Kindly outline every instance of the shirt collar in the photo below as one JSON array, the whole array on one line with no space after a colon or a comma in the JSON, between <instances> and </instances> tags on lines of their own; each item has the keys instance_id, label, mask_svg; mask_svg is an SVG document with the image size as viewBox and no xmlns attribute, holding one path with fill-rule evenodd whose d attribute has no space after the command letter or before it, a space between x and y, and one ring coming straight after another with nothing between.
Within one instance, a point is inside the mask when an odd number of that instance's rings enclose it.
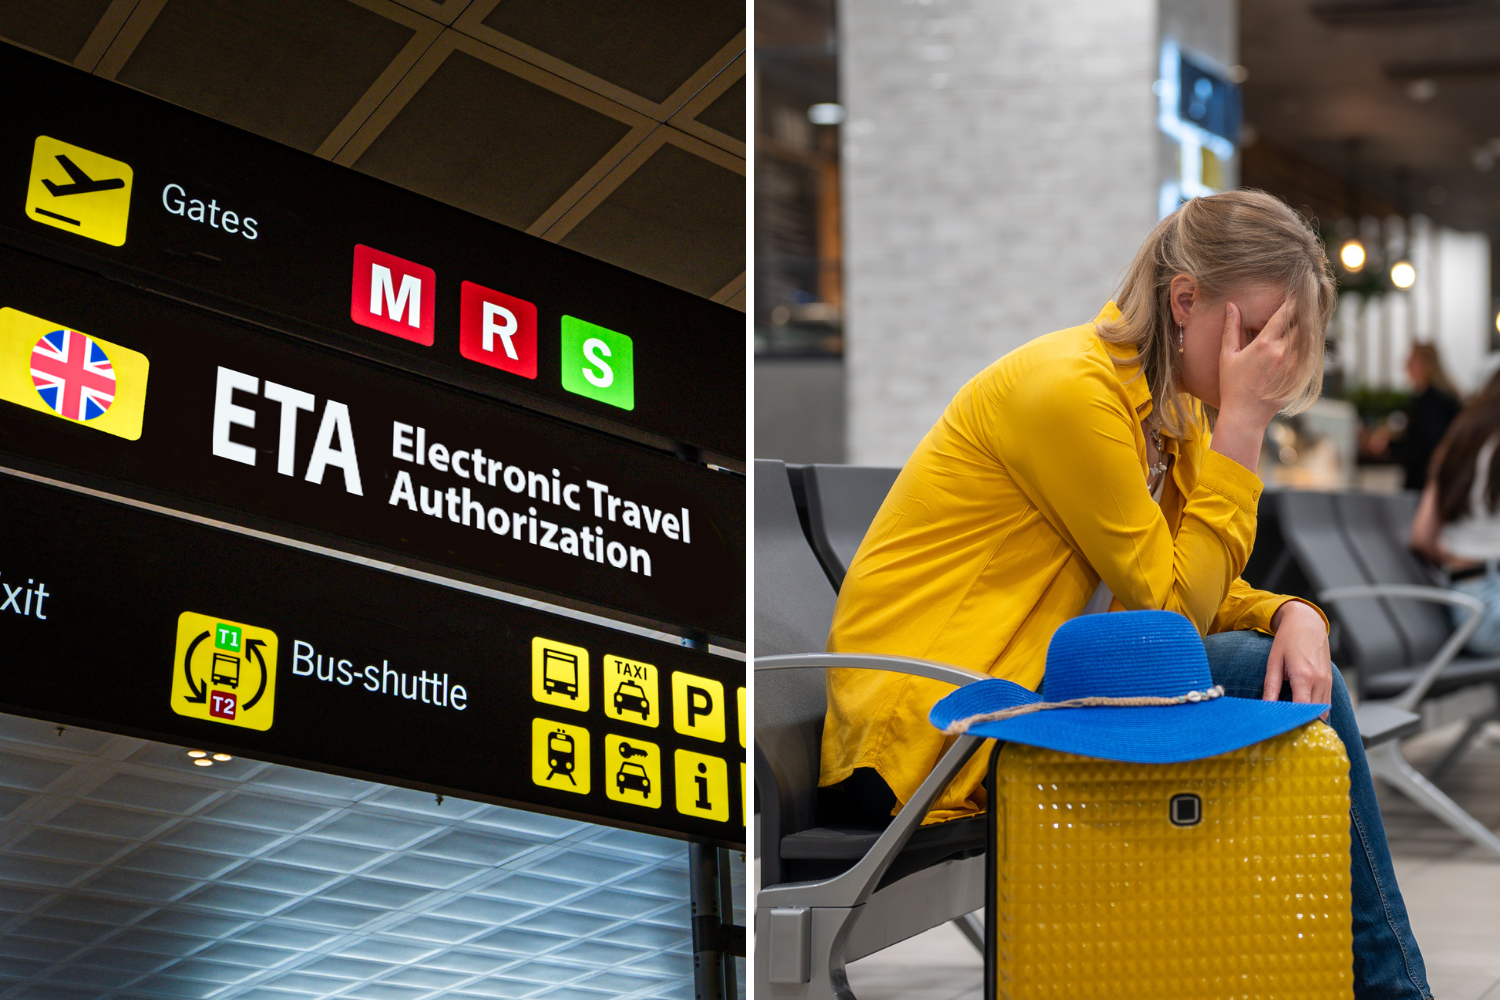
<instances>
[{"instance_id":1,"label":"shirt collar","mask_svg":"<svg viewBox=\"0 0 1500 1000\"><path fill-rule=\"evenodd\" d=\"M1152 409L1152 400L1150 388L1138 364L1121 365L1117 363L1114 370L1131 404L1142 420L1149 415ZM1138 351L1130 344L1116 344L1101 340L1107 353L1117 362L1133 357ZM1112 300L1106 303L1094 320L1095 324L1118 321L1122 315L1116 303Z\"/></svg>"}]
</instances>

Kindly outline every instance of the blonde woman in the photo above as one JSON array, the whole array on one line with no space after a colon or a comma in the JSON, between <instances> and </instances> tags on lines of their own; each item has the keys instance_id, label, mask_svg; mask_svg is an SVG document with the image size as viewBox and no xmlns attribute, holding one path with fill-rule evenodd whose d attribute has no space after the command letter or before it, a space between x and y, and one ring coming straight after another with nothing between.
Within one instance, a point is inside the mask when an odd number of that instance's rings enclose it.
<instances>
[{"instance_id":1,"label":"blonde woman","mask_svg":"<svg viewBox=\"0 0 1500 1000\"><path fill-rule=\"evenodd\" d=\"M1091 322L1040 337L997 360L961 389L909 459L875 519L841 587L828 650L913 656L966 666L1034 688L1041 683L1047 645L1057 626L1087 610L1164 609L1184 614L1205 637L1214 678L1233 696L1332 704L1330 720L1351 756L1351 846L1356 997L1429 998L1422 960L1408 925L1347 692L1330 661L1326 621L1319 609L1293 598L1256 591L1239 579L1254 541L1261 482L1255 473L1265 430L1276 412L1299 413L1320 393L1325 331L1336 297L1323 247L1306 221L1267 193L1239 191L1193 200L1157 225L1136 255L1116 298ZM934 681L870 671L830 670L821 777L827 811L881 822L910 797L946 746L926 714L948 688ZM928 823L982 812L987 754L975 756L935 803Z\"/></svg>"}]
</instances>

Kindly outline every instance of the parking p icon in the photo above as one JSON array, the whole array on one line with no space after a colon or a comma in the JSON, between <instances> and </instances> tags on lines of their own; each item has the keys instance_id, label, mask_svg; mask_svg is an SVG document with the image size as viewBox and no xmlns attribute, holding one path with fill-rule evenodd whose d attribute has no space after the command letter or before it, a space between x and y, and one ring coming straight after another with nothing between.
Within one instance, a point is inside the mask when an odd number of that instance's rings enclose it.
<instances>
[{"instance_id":1,"label":"parking p icon","mask_svg":"<svg viewBox=\"0 0 1500 1000\"><path fill-rule=\"evenodd\" d=\"M715 742L724 742L726 734L724 692L722 682L678 671L672 674L673 722L675 731L681 734Z\"/></svg>"}]
</instances>

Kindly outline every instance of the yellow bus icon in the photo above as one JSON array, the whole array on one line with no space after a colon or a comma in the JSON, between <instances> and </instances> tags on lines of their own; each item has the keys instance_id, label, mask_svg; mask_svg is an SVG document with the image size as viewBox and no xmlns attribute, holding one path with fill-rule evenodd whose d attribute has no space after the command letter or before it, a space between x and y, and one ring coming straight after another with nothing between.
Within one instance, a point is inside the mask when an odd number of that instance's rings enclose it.
<instances>
[{"instance_id":1,"label":"yellow bus icon","mask_svg":"<svg viewBox=\"0 0 1500 1000\"><path fill-rule=\"evenodd\" d=\"M114 246L123 246L126 237L133 176L132 168L126 163L47 136L38 136L35 144L25 209L27 216L38 222Z\"/></svg>"}]
</instances>

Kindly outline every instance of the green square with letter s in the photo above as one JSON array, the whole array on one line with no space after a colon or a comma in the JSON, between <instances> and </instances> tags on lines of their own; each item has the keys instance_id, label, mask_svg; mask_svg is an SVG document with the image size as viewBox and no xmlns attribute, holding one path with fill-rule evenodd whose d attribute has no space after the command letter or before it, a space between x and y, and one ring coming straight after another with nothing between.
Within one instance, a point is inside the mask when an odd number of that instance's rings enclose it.
<instances>
[{"instance_id":1,"label":"green square with letter s","mask_svg":"<svg viewBox=\"0 0 1500 1000\"><path fill-rule=\"evenodd\" d=\"M564 390L627 410L634 410L633 341L628 336L565 314L562 318L561 351L561 381Z\"/></svg>"}]
</instances>

